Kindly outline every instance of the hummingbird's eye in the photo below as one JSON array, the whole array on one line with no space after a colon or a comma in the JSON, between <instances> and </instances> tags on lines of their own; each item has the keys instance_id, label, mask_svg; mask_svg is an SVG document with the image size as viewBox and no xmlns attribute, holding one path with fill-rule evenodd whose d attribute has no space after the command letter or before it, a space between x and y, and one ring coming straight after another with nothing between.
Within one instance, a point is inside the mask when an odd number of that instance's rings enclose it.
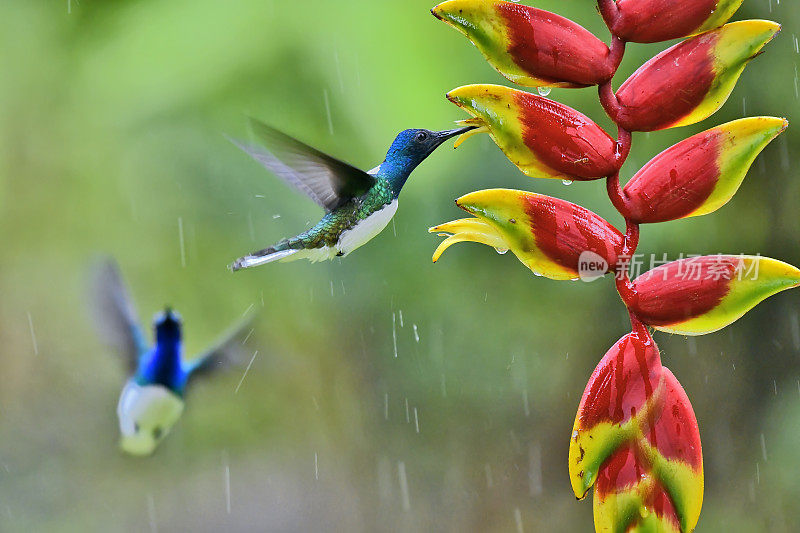
<instances>
[{"instance_id":1,"label":"hummingbird's eye","mask_svg":"<svg viewBox=\"0 0 800 533\"><path fill-rule=\"evenodd\" d=\"M415 140L418 142L423 142L427 140L428 138L428 133L424 131L420 131L415 135Z\"/></svg>"}]
</instances>

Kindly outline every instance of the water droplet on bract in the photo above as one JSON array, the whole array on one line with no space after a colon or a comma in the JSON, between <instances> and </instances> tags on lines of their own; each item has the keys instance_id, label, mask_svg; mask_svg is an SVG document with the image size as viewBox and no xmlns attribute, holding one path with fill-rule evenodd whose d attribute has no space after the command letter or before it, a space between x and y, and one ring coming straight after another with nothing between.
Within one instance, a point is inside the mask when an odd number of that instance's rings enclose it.
<instances>
[{"instance_id":1,"label":"water droplet on bract","mask_svg":"<svg viewBox=\"0 0 800 533\"><path fill-rule=\"evenodd\" d=\"M505 254L508 252L508 248L495 248L496 252L501 255Z\"/></svg>"},{"instance_id":2,"label":"water droplet on bract","mask_svg":"<svg viewBox=\"0 0 800 533\"><path fill-rule=\"evenodd\" d=\"M574 182L571 180L564 179L563 181L562 179L562 183L567 186L572 184Z\"/></svg>"},{"instance_id":3,"label":"water droplet on bract","mask_svg":"<svg viewBox=\"0 0 800 533\"><path fill-rule=\"evenodd\" d=\"M537 87L537 90L540 96L546 97L547 96L551 93L551 88L549 87Z\"/></svg>"}]
</instances>

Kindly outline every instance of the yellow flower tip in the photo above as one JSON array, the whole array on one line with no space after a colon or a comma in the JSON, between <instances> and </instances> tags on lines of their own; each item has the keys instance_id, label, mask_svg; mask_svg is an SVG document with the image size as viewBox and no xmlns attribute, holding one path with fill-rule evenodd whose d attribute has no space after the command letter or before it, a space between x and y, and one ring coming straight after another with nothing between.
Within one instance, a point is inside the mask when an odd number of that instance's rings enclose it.
<instances>
[{"instance_id":1,"label":"yellow flower tip","mask_svg":"<svg viewBox=\"0 0 800 533\"><path fill-rule=\"evenodd\" d=\"M446 238L437 248L433 255L433 263L437 262L440 257L445 250L457 242L475 242L491 246L497 249L507 250L509 247L500 233L492 226L486 222L477 218L469 218L456 220L435 226L429 229L429 232L438 234Z\"/></svg>"},{"instance_id":2,"label":"yellow flower tip","mask_svg":"<svg viewBox=\"0 0 800 533\"><path fill-rule=\"evenodd\" d=\"M749 44L753 52L749 59L753 59L762 53L762 48L773 39L780 32L782 28L780 24L773 21L756 19L758 20L745 20L730 23L715 31L721 32L721 39L717 47L722 55L726 54L723 50L733 51L740 50L744 43L745 47Z\"/></svg>"},{"instance_id":3,"label":"yellow flower tip","mask_svg":"<svg viewBox=\"0 0 800 533\"><path fill-rule=\"evenodd\" d=\"M446 98L453 103L469 112L474 113L471 107L471 100L476 97L481 95L482 92L488 95L492 95L502 89L502 86L497 86L486 84L471 84L458 87L446 93Z\"/></svg>"},{"instance_id":4,"label":"yellow flower tip","mask_svg":"<svg viewBox=\"0 0 800 533\"><path fill-rule=\"evenodd\" d=\"M498 188L496 189L489 189L472 192L462 196L456 200L456 205L462 209L472 214L482 218L486 218L497 221L498 217L502 218L501 214L518 213L521 207L520 202L520 198L533 194L522 191Z\"/></svg>"},{"instance_id":5,"label":"yellow flower tip","mask_svg":"<svg viewBox=\"0 0 800 533\"><path fill-rule=\"evenodd\" d=\"M440 225L429 227L428 230L429 233L438 233L440 237L441 236L446 236L452 233L451 232L447 232L447 235L444 235L441 233L447 231L447 230L443 229L448 225L446 224L440 224Z\"/></svg>"},{"instance_id":6,"label":"yellow flower tip","mask_svg":"<svg viewBox=\"0 0 800 533\"><path fill-rule=\"evenodd\" d=\"M474 18L474 13L484 11L488 8L488 3L483 0L447 0L435 6L431 9L431 13L438 19L454 27L463 33L469 28L473 28L476 21L468 19Z\"/></svg>"},{"instance_id":7,"label":"yellow flower tip","mask_svg":"<svg viewBox=\"0 0 800 533\"><path fill-rule=\"evenodd\" d=\"M458 148L465 140L474 135L481 133L489 133L488 126L483 125L468 131L460 135L456 140L454 144L454 149Z\"/></svg>"},{"instance_id":8,"label":"yellow flower tip","mask_svg":"<svg viewBox=\"0 0 800 533\"><path fill-rule=\"evenodd\" d=\"M437 263L444 251L452 245L463 240L464 240L455 235L450 235L443 241L439 245L434 252L432 259L432 263Z\"/></svg>"}]
</instances>

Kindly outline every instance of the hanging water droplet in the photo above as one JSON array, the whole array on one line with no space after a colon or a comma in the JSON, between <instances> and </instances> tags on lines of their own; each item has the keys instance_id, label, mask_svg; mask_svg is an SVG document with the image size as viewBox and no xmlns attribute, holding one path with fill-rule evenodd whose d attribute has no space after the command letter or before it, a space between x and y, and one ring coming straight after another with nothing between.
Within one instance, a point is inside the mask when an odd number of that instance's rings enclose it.
<instances>
[{"instance_id":1,"label":"hanging water droplet","mask_svg":"<svg viewBox=\"0 0 800 533\"><path fill-rule=\"evenodd\" d=\"M545 97L549 95L551 91L551 87L537 87L537 92L538 90L539 95Z\"/></svg>"},{"instance_id":2,"label":"hanging water droplet","mask_svg":"<svg viewBox=\"0 0 800 533\"><path fill-rule=\"evenodd\" d=\"M565 179L563 180L562 181L563 185L565 185L567 186L572 184L573 182L573 180L569 180Z\"/></svg>"},{"instance_id":3,"label":"hanging water droplet","mask_svg":"<svg viewBox=\"0 0 800 533\"><path fill-rule=\"evenodd\" d=\"M496 252L501 255L505 254L508 252L508 248L495 248Z\"/></svg>"}]
</instances>

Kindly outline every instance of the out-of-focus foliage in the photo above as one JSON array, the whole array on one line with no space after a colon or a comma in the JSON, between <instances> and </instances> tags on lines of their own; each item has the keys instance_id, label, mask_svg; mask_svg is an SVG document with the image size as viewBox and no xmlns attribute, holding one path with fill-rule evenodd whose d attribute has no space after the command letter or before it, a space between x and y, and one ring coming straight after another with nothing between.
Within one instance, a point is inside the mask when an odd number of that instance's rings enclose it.
<instances>
[{"instance_id":1,"label":"out-of-focus foliage","mask_svg":"<svg viewBox=\"0 0 800 533\"><path fill-rule=\"evenodd\" d=\"M382 235L340 263L272 265L233 275L224 269L231 259L302 229L319 217L318 208L280 184L225 140L222 133L246 136L244 115L250 114L367 169L378 163L396 132L407 127L445 128L464 115L444 99L444 92L469 82L506 83L461 37L430 16L428 2L131 1L9 2L0 3L0 444L0 530L11 531L143 530L147 528L405 530L573 531L591 522L589 506L574 504L566 471L567 445L579 396L600 352L627 331L627 318L608 279L587 285L554 283L477 247L456 247L446 269L429 263L436 241L425 228L461 215L451 200L469 191L498 186L531 190L578 203L619 225L601 182L569 187L523 176L484 135L456 150L440 149L418 169L404 190L396 220ZM695 409L706 455L703 531L789 531L799 521L796 442L800 439L800 305L792 291L756 308L722 334L695 338L657 334L663 360L680 378ZM258 352L251 368L220 375L191 390L185 415L153 458L138 461L119 454L114 407L123 382L122 365L99 342L86 311L85 273L92 258L102 252L117 257L145 322L161 305L172 304L185 318L189 352L201 351L252 305L261 312L251 344ZM757 253L800 264L798 219L800 135L791 127L760 154L737 195L714 215L643 227L643 262L686 254ZM741 116L781 114L797 125L800 10L794 3L748 0L733 19L768 18L782 22L783 32L743 74L728 102L710 119L689 127L636 136L623 181L654 155L690 135ZM571 18L604 40L608 35L592 1L540 0L535 5ZM549 97L579 110L610 130L593 90L553 90ZM666 45L629 45L616 83L620 82Z\"/></svg>"}]
</instances>

